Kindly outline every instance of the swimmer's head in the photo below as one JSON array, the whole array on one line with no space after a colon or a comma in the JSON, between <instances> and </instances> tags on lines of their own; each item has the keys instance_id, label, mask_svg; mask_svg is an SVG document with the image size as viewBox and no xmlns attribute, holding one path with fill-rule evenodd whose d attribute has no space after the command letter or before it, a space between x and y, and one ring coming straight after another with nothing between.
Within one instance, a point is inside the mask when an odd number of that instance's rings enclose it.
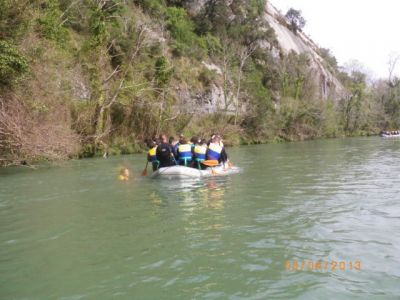
<instances>
[{"instance_id":1,"label":"swimmer's head","mask_svg":"<svg viewBox=\"0 0 400 300\"><path fill-rule=\"evenodd\" d=\"M127 168L125 167L120 170L119 179L122 180L128 180L130 176L130 170Z\"/></svg>"}]
</instances>

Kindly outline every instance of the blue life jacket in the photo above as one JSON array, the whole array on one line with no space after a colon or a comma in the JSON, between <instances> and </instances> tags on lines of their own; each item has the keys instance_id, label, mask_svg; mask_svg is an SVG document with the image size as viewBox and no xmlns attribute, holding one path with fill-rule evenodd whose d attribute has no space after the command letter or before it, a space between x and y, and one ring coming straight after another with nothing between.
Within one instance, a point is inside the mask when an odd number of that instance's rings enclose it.
<instances>
[{"instance_id":1,"label":"blue life jacket","mask_svg":"<svg viewBox=\"0 0 400 300\"><path fill-rule=\"evenodd\" d=\"M207 156L207 160L219 160L222 152L223 148L222 146L216 143L210 143L208 147Z\"/></svg>"},{"instance_id":2,"label":"blue life jacket","mask_svg":"<svg viewBox=\"0 0 400 300\"><path fill-rule=\"evenodd\" d=\"M205 146L200 145L196 145L194 148L194 157L196 161L204 161L206 158L207 147Z\"/></svg>"},{"instance_id":3,"label":"blue life jacket","mask_svg":"<svg viewBox=\"0 0 400 300\"><path fill-rule=\"evenodd\" d=\"M186 165L187 163L192 161L192 156L191 145L189 144L180 144L178 147L178 159Z\"/></svg>"}]
</instances>

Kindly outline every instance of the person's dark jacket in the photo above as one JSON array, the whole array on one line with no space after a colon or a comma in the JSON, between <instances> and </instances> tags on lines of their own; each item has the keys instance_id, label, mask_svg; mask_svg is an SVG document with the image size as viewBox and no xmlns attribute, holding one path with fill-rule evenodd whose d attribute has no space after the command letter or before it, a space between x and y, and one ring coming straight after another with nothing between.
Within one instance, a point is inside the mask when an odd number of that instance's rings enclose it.
<instances>
[{"instance_id":1,"label":"person's dark jacket","mask_svg":"<svg viewBox=\"0 0 400 300\"><path fill-rule=\"evenodd\" d=\"M222 149L219 163L223 162L224 163L228 160L228 156L225 150L225 147L222 148L224 149Z\"/></svg>"},{"instance_id":2,"label":"person's dark jacket","mask_svg":"<svg viewBox=\"0 0 400 300\"><path fill-rule=\"evenodd\" d=\"M173 153L173 151L170 144L166 143L163 143L159 144L156 151L156 155L157 159L160 163L159 168L175 165L175 164L172 153Z\"/></svg>"}]
</instances>

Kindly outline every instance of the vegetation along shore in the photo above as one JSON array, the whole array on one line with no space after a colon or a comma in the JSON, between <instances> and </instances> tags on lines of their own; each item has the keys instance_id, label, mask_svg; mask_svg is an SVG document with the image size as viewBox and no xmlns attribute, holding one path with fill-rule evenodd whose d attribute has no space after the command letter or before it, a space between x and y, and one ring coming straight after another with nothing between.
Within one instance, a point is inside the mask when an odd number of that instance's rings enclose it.
<instances>
[{"instance_id":1,"label":"vegetation along shore","mask_svg":"<svg viewBox=\"0 0 400 300\"><path fill-rule=\"evenodd\" d=\"M383 130L391 130L400 128L400 80L391 74L399 58L395 57L388 62L388 78L373 81L355 64L342 68L329 50L319 46L302 32L305 21L298 10L291 9L284 16L265 0L202 1L152 0L52 0L25 1L0 0L0 165L4 166L43 160L53 160L100 155L139 152L145 148L145 139L164 132L171 136L180 133L190 136L194 133L207 137L214 132L222 134L227 145L301 140L330 137L376 134Z\"/></svg>"}]
</instances>

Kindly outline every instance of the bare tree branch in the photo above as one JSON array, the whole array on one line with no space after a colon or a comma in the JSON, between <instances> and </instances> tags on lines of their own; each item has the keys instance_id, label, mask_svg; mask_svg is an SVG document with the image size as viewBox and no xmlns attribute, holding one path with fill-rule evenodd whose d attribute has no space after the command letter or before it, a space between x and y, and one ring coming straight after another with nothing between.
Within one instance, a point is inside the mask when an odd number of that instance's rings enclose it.
<instances>
[{"instance_id":1,"label":"bare tree branch","mask_svg":"<svg viewBox=\"0 0 400 300\"><path fill-rule=\"evenodd\" d=\"M389 57L388 64L388 79L389 85L392 85L393 83L393 74L400 59L400 54L396 53L392 53Z\"/></svg>"}]
</instances>

